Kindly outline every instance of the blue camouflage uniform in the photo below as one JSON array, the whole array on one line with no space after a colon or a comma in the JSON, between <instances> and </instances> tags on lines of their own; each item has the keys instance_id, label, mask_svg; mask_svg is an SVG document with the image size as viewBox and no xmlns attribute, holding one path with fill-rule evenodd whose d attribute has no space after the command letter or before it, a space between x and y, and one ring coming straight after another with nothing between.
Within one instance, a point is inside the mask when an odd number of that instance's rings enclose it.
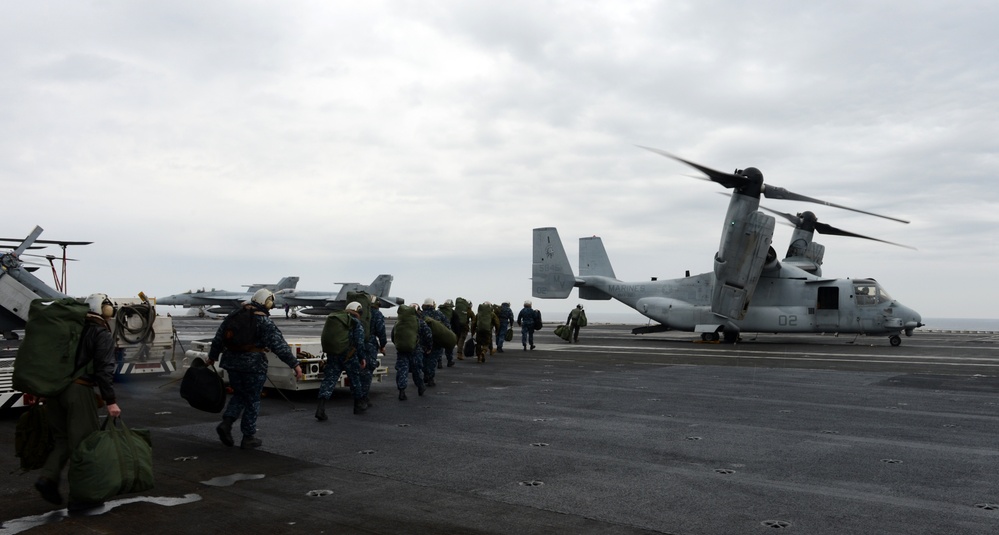
<instances>
[{"instance_id":1,"label":"blue camouflage uniform","mask_svg":"<svg viewBox=\"0 0 999 535\"><path fill-rule=\"evenodd\" d=\"M295 368L299 363L279 329L272 321L266 308L256 303L245 305L254 308L255 346L248 351L237 351L224 348L224 337L229 317L221 324L212 341L208 356L209 361L219 361L219 366L227 371L233 393L223 414L223 418L234 421L241 418L241 431L245 437L253 437L256 433L256 425L260 404L260 396L267 378L268 361L266 355L267 351L273 352L279 359L291 368Z\"/></svg>"},{"instance_id":2,"label":"blue camouflage uniform","mask_svg":"<svg viewBox=\"0 0 999 535\"><path fill-rule=\"evenodd\" d=\"M351 314L351 324L349 336L352 350L336 355L326 354L326 361L323 371L324 376L319 389L318 398L325 400L330 399L342 373L346 372L353 398L357 401L363 398L360 362L363 356L358 354L368 345L365 340L364 330L359 320Z\"/></svg>"},{"instance_id":3,"label":"blue camouflage uniform","mask_svg":"<svg viewBox=\"0 0 999 535\"><path fill-rule=\"evenodd\" d=\"M507 332L515 320L512 310L508 304L504 303L501 307L497 315L500 321L500 325L496 337L496 341L497 351L503 352L503 346Z\"/></svg>"},{"instance_id":4,"label":"blue camouflage uniform","mask_svg":"<svg viewBox=\"0 0 999 535\"><path fill-rule=\"evenodd\" d=\"M431 351L425 356L423 364L423 379L428 386L435 386L435 381L436 369L444 357L444 348L435 346L431 343ZM443 312L428 305L423 306L423 314L424 318L432 319L441 323L448 328L449 324ZM432 331L431 333L431 341L432 339Z\"/></svg>"},{"instance_id":5,"label":"blue camouflage uniform","mask_svg":"<svg viewBox=\"0 0 999 535\"><path fill-rule=\"evenodd\" d=\"M457 336L457 331L455 331L453 322L454 320L454 306L446 303L437 307L446 320L445 325L449 327ZM449 367L454 365L454 355L455 347L445 348L444 354Z\"/></svg>"},{"instance_id":6,"label":"blue camouflage uniform","mask_svg":"<svg viewBox=\"0 0 999 535\"><path fill-rule=\"evenodd\" d=\"M423 369L424 355L428 354L432 349L433 342L432 333L429 327L422 319L418 319L418 341L417 348L412 352L397 351L397 359L395 367L397 372L396 376L397 388L401 390L405 390L409 373L413 374L413 382L422 393L425 386L423 378Z\"/></svg>"},{"instance_id":7,"label":"blue camouflage uniform","mask_svg":"<svg viewBox=\"0 0 999 535\"><path fill-rule=\"evenodd\" d=\"M526 350L529 343L532 349L534 348L533 336L534 332L534 311L532 307L526 306L519 312L517 319L517 324L521 326L522 330L522 343L525 350Z\"/></svg>"}]
</instances>

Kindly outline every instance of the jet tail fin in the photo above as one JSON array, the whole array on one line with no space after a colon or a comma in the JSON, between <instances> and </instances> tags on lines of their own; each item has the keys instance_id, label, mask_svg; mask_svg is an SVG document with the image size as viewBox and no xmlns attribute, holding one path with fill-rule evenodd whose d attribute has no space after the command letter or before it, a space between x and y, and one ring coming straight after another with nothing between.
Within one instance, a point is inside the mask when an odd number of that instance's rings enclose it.
<instances>
[{"instance_id":1,"label":"jet tail fin","mask_svg":"<svg viewBox=\"0 0 999 535\"><path fill-rule=\"evenodd\" d=\"M600 237L579 238L579 264L580 276L598 276L616 278L608 256ZM610 300L611 296L596 288L582 285L579 289L579 298L590 300Z\"/></svg>"},{"instance_id":2,"label":"jet tail fin","mask_svg":"<svg viewBox=\"0 0 999 535\"><path fill-rule=\"evenodd\" d=\"M276 290L295 289L300 278L296 276L292 276L288 277L284 277L278 281L276 286Z\"/></svg>"},{"instance_id":3,"label":"jet tail fin","mask_svg":"<svg viewBox=\"0 0 999 535\"><path fill-rule=\"evenodd\" d=\"M579 238L579 268L581 276L600 276L616 278L608 256L600 237Z\"/></svg>"},{"instance_id":4,"label":"jet tail fin","mask_svg":"<svg viewBox=\"0 0 999 535\"><path fill-rule=\"evenodd\" d=\"M377 276L367 288L367 293L380 297L388 296L392 283L394 279L392 275L382 274Z\"/></svg>"},{"instance_id":5,"label":"jet tail fin","mask_svg":"<svg viewBox=\"0 0 999 535\"><path fill-rule=\"evenodd\" d=\"M563 299L568 297L575 284L575 277L556 228L552 227L533 229L532 297Z\"/></svg>"},{"instance_id":6,"label":"jet tail fin","mask_svg":"<svg viewBox=\"0 0 999 535\"><path fill-rule=\"evenodd\" d=\"M267 289L275 292L287 289L295 289L300 278L296 276L282 277L276 284L260 284L242 285L247 288L247 293L253 293L261 289Z\"/></svg>"}]
</instances>

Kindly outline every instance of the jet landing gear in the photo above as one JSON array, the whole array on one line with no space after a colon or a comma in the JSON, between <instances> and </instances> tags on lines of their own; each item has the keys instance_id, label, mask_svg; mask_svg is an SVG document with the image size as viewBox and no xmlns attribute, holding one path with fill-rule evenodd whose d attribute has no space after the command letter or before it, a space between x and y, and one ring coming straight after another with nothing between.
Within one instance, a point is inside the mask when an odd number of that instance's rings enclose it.
<instances>
[{"instance_id":1,"label":"jet landing gear","mask_svg":"<svg viewBox=\"0 0 999 535\"><path fill-rule=\"evenodd\" d=\"M705 342L715 342L719 341L720 336L719 336L718 332L706 332L701 334L701 340Z\"/></svg>"},{"instance_id":2,"label":"jet landing gear","mask_svg":"<svg viewBox=\"0 0 999 535\"><path fill-rule=\"evenodd\" d=\"M890 345L894 347L900 346L902 342L901 336L897 335L891 335L889 338Z\"/></svg>"}]
</instances>

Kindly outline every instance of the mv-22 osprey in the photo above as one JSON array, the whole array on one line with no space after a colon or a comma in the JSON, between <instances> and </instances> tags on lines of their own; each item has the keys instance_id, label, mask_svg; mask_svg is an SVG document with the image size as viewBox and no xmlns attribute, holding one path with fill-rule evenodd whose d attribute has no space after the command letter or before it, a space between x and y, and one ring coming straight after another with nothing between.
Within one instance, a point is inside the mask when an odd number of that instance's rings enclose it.
<instances>
[{"instance_id":1,"label":"mv-22 osprey","mask_svg":"<svg viewBox=\"0 0 999 535\"><path fill-rule=\"evenodd\" d=\"M768 198L811 202L908 223L907 221L837 205L764 184L762 173L753 167L727 174L693 163L656 149L641 147L692 166L707 175L708 179L733 190L712 272L678 279L627 283L616 279L600 237L579 239L579 276L574 276L556 228L535 228L533 234L532 296L540 298L567 298L573 287L579 287L580 299L617 300L660 324L633 329L634 334L676 330L700 333L702 340L736 342L742 332L797 333L854 333L868 335L888 335L892 346L901 345L901 333L911 336L914 329L922 326L920 314L896 301L873 279L833 279L820 275L824 247L812 241L813 232L874 239L820 223L810 211L795 216L776 212L796 225L787 256L781 262L771 245L776 219L759 211L761 194Z\"/></svg>"}]
</instances>

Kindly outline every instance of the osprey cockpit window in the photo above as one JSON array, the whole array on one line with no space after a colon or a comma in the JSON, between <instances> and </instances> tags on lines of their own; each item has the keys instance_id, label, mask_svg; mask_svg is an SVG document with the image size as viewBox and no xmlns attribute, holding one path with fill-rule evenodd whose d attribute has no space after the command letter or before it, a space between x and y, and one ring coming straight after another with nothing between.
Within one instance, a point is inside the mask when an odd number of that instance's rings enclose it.
<instances>
[{"instance_id":1,"label":"osprey cockpit window","mask_svg":"<svg viewBox=\"0 0 999 535\"><path fill-rule=\"evenodd\" d=\"M866 280L864 281L854 281L854 293L857 305L874 305L891 302L891 297L878 283L872 280Z\"/></svg>"}]
</instances>

